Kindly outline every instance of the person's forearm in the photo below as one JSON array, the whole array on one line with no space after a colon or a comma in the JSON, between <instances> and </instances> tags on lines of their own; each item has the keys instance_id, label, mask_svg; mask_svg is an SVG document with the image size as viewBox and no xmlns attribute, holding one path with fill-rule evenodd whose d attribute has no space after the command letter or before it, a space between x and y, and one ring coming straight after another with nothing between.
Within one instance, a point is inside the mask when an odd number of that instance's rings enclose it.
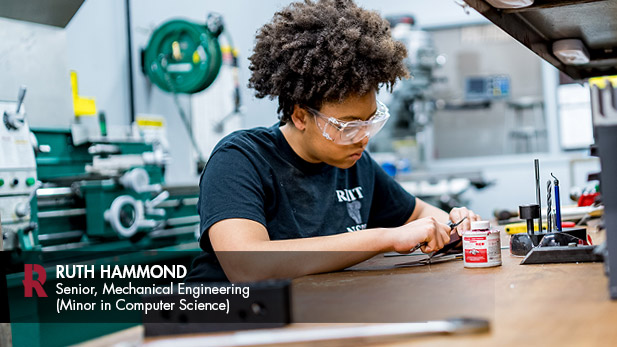
<instances>
[{"instance_id":1,"label":"person's forearm","mask_svg":"<svg viewBox=\"0 0 617 347\"><path fill-rule=\"evenodd\" d=\"M252 251L244 252L217 252L217 256L223 265L227 275L232 282L246 282L277 278L294 278L306 275L341 270L370 258L377 254L392 250L392 242L389 229L375 228L328 236L299 239L271 241L267 240L251 242L247 247Z\"/></svg>"}]
</instances>

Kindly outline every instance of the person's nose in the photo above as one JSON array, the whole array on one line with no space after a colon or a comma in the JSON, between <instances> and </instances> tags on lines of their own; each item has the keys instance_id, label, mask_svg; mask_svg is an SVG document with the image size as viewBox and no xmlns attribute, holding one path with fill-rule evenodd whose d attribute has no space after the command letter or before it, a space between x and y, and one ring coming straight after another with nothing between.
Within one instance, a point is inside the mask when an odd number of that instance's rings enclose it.
<instances>
[{"instance_id":1,"label":"person's nose","mask_svg":"<svg viewBox=\"0 0 617 347\"><path fill-rule=\"evenodd\" d=\"M366 136L365 138L360 141L360 143L362 146L362 148L366 148L368 144L369 140L369 136Z\"/></svg>"}]
</instances>

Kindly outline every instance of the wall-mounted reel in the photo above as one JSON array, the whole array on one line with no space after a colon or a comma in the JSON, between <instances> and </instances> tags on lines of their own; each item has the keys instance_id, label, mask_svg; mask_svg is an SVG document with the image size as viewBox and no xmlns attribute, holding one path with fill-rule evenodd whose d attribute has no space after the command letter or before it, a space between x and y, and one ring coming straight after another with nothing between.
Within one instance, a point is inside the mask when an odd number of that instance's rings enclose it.
<instances>
[{"instance_id":1,"label":"wall-mounted reel","mask_svg":"<svg viewBox=\"0 0 617 347\"><path fill-rule=\"evenodd\" d=\"M156 29L153 33L146 48L142 53L142 63L144 72L152 82L164 91L175 93L185 93L189 94L196 93L205 89L214 81L222 65L222 52L217 38L223 30L223 23L220 15L209 14L205 25L177 19L168 21Z\"/></svg>"}]
</instances>

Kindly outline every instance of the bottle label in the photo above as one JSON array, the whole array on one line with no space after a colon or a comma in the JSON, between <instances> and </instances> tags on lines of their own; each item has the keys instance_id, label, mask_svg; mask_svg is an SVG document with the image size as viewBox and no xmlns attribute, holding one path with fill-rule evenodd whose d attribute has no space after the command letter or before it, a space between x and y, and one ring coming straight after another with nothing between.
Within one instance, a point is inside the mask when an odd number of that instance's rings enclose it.
<instances>
[{"instance_id":1,"label":"bottle label","mask_svg":"<svg viewBox=\"0 0 617 347\"><path fill-rule=\"evenodd\" d=\"M465 251L465 256L466 262L471 263L486 263L488 260L487 250L485 249L468 249L466 250Z\"/></svg>"}]
</instances>

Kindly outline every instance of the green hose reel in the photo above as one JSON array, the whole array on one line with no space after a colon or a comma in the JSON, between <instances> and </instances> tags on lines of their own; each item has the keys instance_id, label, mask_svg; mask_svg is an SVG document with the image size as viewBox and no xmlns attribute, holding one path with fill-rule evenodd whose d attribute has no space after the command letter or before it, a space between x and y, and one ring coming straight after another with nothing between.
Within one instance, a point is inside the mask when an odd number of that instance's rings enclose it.
<instances>
[{"instance_id":1,"label":"green hose reel","mask_svg":"<svg viewBox=\"0 0 617 347\"><path fill-rule=\"evenodd\" d=\"M222 19L208 17L207 25L196 24L183 20L172 20L165 23L154 31L146 48L143 52L143 68L150 81L165 91L175 93L186 93L190 94L199 92L207 88L215 79L221 67L222 61L222 55L218 37L222 31Z\"/></svg>"}]
</instances>

